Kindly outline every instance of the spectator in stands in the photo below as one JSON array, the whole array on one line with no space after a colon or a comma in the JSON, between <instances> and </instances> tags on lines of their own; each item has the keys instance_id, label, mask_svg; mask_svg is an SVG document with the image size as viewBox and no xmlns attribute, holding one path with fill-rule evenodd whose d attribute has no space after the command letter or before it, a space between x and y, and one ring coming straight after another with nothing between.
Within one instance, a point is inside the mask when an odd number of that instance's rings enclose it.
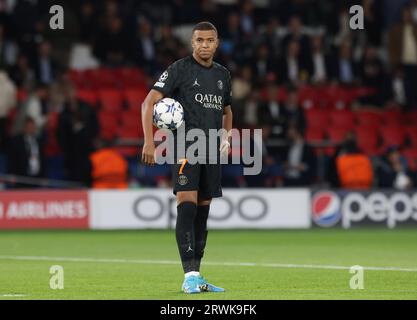
<instances>
[{"instance_id":1,"label":"spectator in stands","mask_svg":"<svg viewBox=\"0 0 417 320\"><path fill-rule=\"evenodd\" d=\"M241 13L240 11L241 20L240 18L241 24L241 28L243 32L246 36L251 36L255 31L254 8L252 0L243 0L241 6Z\"/></svg>"},{"instance_id":2,"label":"spectator in stands","mask_svg":"<svg viewBox=\"0 0 417 320\"><path fill-rule=\"evenodd\" d=\"M244 107L244 102L249 96L252 90L252 68L248 65L243 65L239 70L235 77L233 77L232 82L233 101L234 107L234 112L236 115L234 123L236 127L240 127L243 125L245 112Z\"/></svg>"},{"instance_id":3,"label":"spectator in stands","mask_svg":"<svg viewBox=\"0 0 417 320\"><path fill-rule=\"evenodd\" d=\"M371 96L365 97L362 99L362 103L377 106L383 105L383 101L384 101L382 93L383 93L385 82L386 80L382 61L378 56L376 48L369 45L365 50L363 57L361 61L358 66L358 72L361 79L362 85L368 87L375 89L377 91Z\"/></svg>"},{"instance_id":4,"label":"spectator in stands","mask_svg":"<svg viewBox=\"0 0 417 320\"><path fill-rule=\"evenodd\" d=\"M108 19L105 29L101 31L96 41L93 52L96 57L100 59L102 63L108 66L113 67L117 67L126 64L130 53L131 43L129 38L123 29L123 22L119 16L113 16Z\"/></svg>"},{"instance_id":5,"label":"spectator in stands","mask_svg":"<svg viewBox=\"0 0 417 320\"><path fill-rule=\"evenodd\" d=\"M9 71L9 75L15 84L18 88L27 88L31 86L35 83L35 74L29 63L28 57L24 54L19 54L16 64L11 67Z\"/></svg>"},{"instance_id":6,"label":"spectator in stands","mask_svg":"<svg viewBox=\"0 0 417 320\"><path fill-rule=\"evenodd\" d=\"M51 51L52 50L51 45L48 41L44 41L38 45L38 55L34 63L34 68L37 82L43 85L49 85L53 83L57 79L58 65L56 61L52 58Z\"/></svg>"},{"instance_id":7,"label":"spectator in stands","mask_svg":"<svg viewBox=\"0 0 417 320\"><path fill-rule=\"evenodd\" d=\"M413 19L410 7L407 6L402 9L402 21L391 28L388 35L388 51L391 67L394 67L401 64L407 66L415 67L417 64L417 26Z\"/></svg>"},{"instance_id":8,"label":"spectator in stands","mask_svg":"<svg viewBox=\"0 0 417 320\"><path fill-rule=\"evenodd\" d=\"M378 186L382 188L392 188L402 190L408 189L412 188L413 184L412 179L412 173L407 170L405 163L401 159L401 155L398 148L395 146L393 146L388 148L383 156L378 163L376 173L377 171Z\"/></svg>"},{"instance_id":9,"label":"spectator in stands","mask_svg":"<svg viewBox=\"0 0 417 320\"><path fill-rule=\"evenodd\" d=\"M355 137L353 134L349 134L347 138L338 152L335 161L335 167L337 171L337 175L339 187L349 189L369 189L373 183L373 168L370 159L358 149Z\"/></svg>"},{"instance_id":10,"label":"spectator in stands","mask_svg":"<svg viewBox=\"0 0 417 320\"><path fill-rule=\"evenodd\" d=\"M91 185L91 165L89 157L93 149L93 143L98 134L99 130L97 116L95 110L77 99L75 92L75 88L70 84L65 84L64 90L66 97L66 104L64 109L59 116L58 134L58 140L65 159L65 165L69 179L80 182L87 186Z\"/></svg>"},{"instance_id":11,"label":"spectator in stands","mask_svg":"<svg viewBox=\"0 0 417 320\"><path fill-rule=\"evenodd\" d=\"M357 78L357 67L354 59L353 61L351 44L347 41L343 41L339 47L338 56L334 60L332 64L332 69L331 74L333 80L337 80L340 84L345 85L352 85L356 82Z\"/></svg>"},{"instance_id":12,"label":"spectator in stands","mask_svg":"<svg viewBox=\"0 0 417 320\"><path fill-rule=\"evenodd\" d=\"M378 0L363 0L364 14L364 20L365 30L367 38L367 43L373 46L380 46L381 42L383 28L382 23L383 13L382 6Z\"/></svg>"},{"instance_id":13,"label":"spectator in stands","mask_svg":"<svg viewBox=\"0 0 417 320\"><path fill-rule=\"evenodd\" d=\"M232 12L228 15L225 29L219 30L221 33L221 38L222 40L220 46L220 51L225 53L228 55L233 55L235 60L236 58L240 62L242 62L242 53L240 49L242 44L243 37L243 33L240 24L240 16L237 12Z\"/></svg>"},{"instance_id":14,"label":"spectator in stands","mask_svg":"<svg viewBox=\"0 0 417 320\"><path fill-rule=\"evenodd\" d=\"M33 85L28 88L28 93L26 97L18 106L14 120L12 128L12 134L14 135L21 134L23 131L25 126L26 120L29 116L34 122L36 127L37 133L41 134L41 132L46 121L46 115L44 114L43 107L47 93L47 89L43 86L37 86L37 88Z\"/></svg>"},{"instance_id":15,"label":"spectator in stands","mask_svg":"<svg viewBox=\"0 0 417 320\"><path fill-rule=\"evenodd\" d=\"M284 165L284 185L289 187L304 186L308 186L314 182L314 172L316 172L316 158L314 152L311 147L306 144L302 132L295 125L291 125L288 130L288 136L290 144L286 153L286 161Z\"/></svg>"},{"instance_id":16,"label":"spectator in stands","mask_svg":"<svg viewBox=\"0 0 417 320\"><path fill-rule=\"evenodd\" d=\"M374 88L378 90L381 89L382 83L384 79L384 73L383 64L381 60L378 55L377 49L372 46L368 46L365 50L362 60L359 66L359 75L361 78L363 85Z\"/></svg>"},{"instance_id":17,"label":"spectator in stands","mask_svg":"<svg viewBox=\"0 0 417 320\"><path fill-rule=\"evenodd\" d=\"M387 78L384 84L384 88L382 96L387 105L393 103L400 106L404 109L409 105L410 101L412 86L410 86L405 78L403 67L399 65L391 72L391 76Z\"/></svg>"},{"instance_id":18,"label":"spectator in stands","mask_svg":"<svg viewBox=\"0 0 417 320\"><path fill-rule=\"evenodd\" d=\"M269 133L268 138L282 139L282 140L286 139L286 131L288 124L288 119L287 119L284 105L278 101L278 92L279 88L275 81L268 82L266 94L267 92L266 100L261 103L259 107L259 113L258 117L260 122L261 123L269 128Z\"/></svg>"},{"instance_id":19,"label":"spectator in stands","mask_svg":"<svg viewBox=\"0 0 417 320\"><path fill-rule=\"evenodd\" d=\"M290 18L288 25L288 33L283 39L283 48L284 52L288 51L288 47L290 46L292 42L296 42L298 45L302 61L303 60L307 60L310 49L310 45L308 37L304 34L302 28L303 28L302 21L300 17L295 15Z\"/></svg>"},{"instance_id":20,"label":"spectator in stands","mask_svg":"<svg viewBox=\"0 0 417 320\"><path fill-rule=\"evenodd\" d=\"M414 23L417 24L417 0L412 0L411 7L412 18Z\"/></svg>"},{"instance_id":21,"label":"spectator in stands","mask_svg":"<svg viewBox=\"0 0 417 320\"><path fill-rule=\"evenodd\" d=\"M257 48L255 58L252 62L252 69L254 72L255 79L253 80L256 84L260 85L264 85L267 76L275 70L275 64L267 45L263 44Z\"/></svg>"},{"instance_id":22,"label":"spectator in stands","mask_svg":"<svg viewBox=\"0 0 417 320\"><path fill-rule=\"evenodd\" d=\"M90 44L94 44L94 39L97 34L97 22L96 9L94 5L91 1L83 1L81 4L78 20L79 20L80 37L80 41L84 43Z\"/></svg>"},{"instance_id":23,"label":"spectator in stands","mask_svg":"<svg viewBox=\"0 0 417 320\"><path fill-rule=\"evenodd\" d=\"M342 3L339 2L338 11L339 12L333 12L334 15L337 16L337 22L334 23L335 30L330 30L328 31L332 33L337 30L337 34L335 34L334 42L338 47L346 39L352 38L352 31L349 25L349 22L351 17L349 13L349 6L346 2Z\"/></svg>"},{"instance_id":24,"label":"spectator in stands","mask_svg":"<svg viewBox=\"0 0 417 320\"><path fill-rule=\"evenodd\" d=\"M285 56L281 58L278 67L278 79L281 84L290 84L296 86L300 84L301 80L307 80L308 72L308 60L302 59L302 55L300 53L300 46L299 42L295 40L292 40L288 43Z\"/></svg>"},{"instance_id":25,"label":"spectator in stands","mask_svg":"<svg viewBox=\"0 0 417 320\"><path fill-rule=\"evenodd\" d=\"M138 26L138 33L133 45L134 47L132 52L134 56L136 64L142 68L150 74L154 74L155 70L156 49L154 39L152 27L151 23L147 19L143 18L140 22Z\"/></svg>"},{"instance_id":26,"label":"spectator in stands","mask_svg":"<svg viewBox=\"0 0 417 320\"><path fill-rule=\"evenodd\" d=\"M258 39L254 40L258 42L267 46L270 53L271 58L276 62L281 50L281 40L277 32L278 28L280 27L280 23L278 19L274 16L269 19L268 24L260 32Z\"/></svg>"},{"instance_id":27,"label":"spectator in stands","mask_svg":"<svg viewBox=\"0 0 417 320\"><path fill-rule=\"evenodd\" d=\"M43 143L37 133L37 129L35 121L28 116L25 120L24 130L22 134L15 136L11 141L8 156L9 157L8 164L8 172L15 175L36 178L44 177L44 166ZM22 184L17 184L16 187L26 187Z\"/></svg>"},{"instance_id":28,"label":"spectator in stands","mask_svg":"<svg viewBox=\"0 0 417 320\"><path fill-rule=\"evenodd\" d=\"M404 72L405 85L409 88L405 88L411 95L408 100L412 106L417 107L417 90L414 89L417 82L417 25L413 20L412 13L410 7L407 6L403 8L402 15L402 22L396 25L389 31L388 40L388 51L391 67L394 68L399 65L402 65Z\"/></svg>"},{"instance_id":29,"label":"spectator in stands","mask_svg":"<svg viewBox=\"0 0 417 320\"><path fill-rule=\"evenodd\" d=\"M16 105L16 96L17 90L14 84L8 76L6 72L0 70L0 152L4 150L6 146L7 142L7 128L8 116L12 109L14 109Z\"/></svg>"},{"instance_id":30,"label":"spectator in stands","mask_svg":"<svg viewBox=\"0 0 417 320\"><path fill-rule=\"evenodd\" d=\"M90 155L90 159L92 167L92 187L96 189L126 189L128 186L128 164L125 158L124 158L112 148L112 142L98 139L95 143L95 151Z\"/></svg>"},{"instance_id":31,"label":"spectator in stands","mask_svg":"<svg viewBox=\"0 0 417 320\"><path fill-rule=\"evenodd\" d=\"M285 136L289 136L287 131L289 127L296 127L302 133L304 133L306 126L306 121L303 108L299 105L299 98L298 91L295 87L289 86L287 92L287 97L282 110L283 115L284 119L284 128Z\"/></svg>"},{"instance_id":32,"label":"spectator in stands","mask_svg":"<svg viewBox=\"0 0 417 320\"><path fill-rule=\"evenodd\" d=\"M15 43L6 38L5 26L0 22L0 69L5 69L9 67L15 63L17 53L17 49Z\"/></svg>"},{"instance_id":33,"label":"spectator in stands","mask_svg":"<svg viewBox=\"0 0 417 320\"><path fill-rule=\"evenodd\" d=\"M259 93L256 89L250 93L248 98L243 102L243 111L244 109L243 119L244 127L249 128L255 128L259 125L258 112L259 114L258 108L259 110Z\"/></svg>"},{"instance_id":34,"label":"spectator in stands","mask_svg":"<svg viewBox=\"0 0 417 320\"><path fill-rule=\"evenodd\" d=\"M170 65L175 61L181 58L180 53L180 48L184 46L177 36L174 35L171 26L167 24L160 25L159 33L159 37L156 39L155 48L157 56L156 58L159 65L164 66Z\"/></svg>"},{"instance_id":35,"label":"spectator in stands","mask_svg":"<svg viewBox=\"0 0 417 320\"><path fill-rule=\"evenodd\" d=\"M252 69L249 65L245 65L241 67L239 71L236 75L232 80L232 84L233 96L234 100L239 100L247 98L252 90L252 84L251 80L253 79L253 73Z\"/></svg>"},{"instance_id":36,"label":"spectator in stands","mask_svg":"<svg viewBox=\"0 0 417 320\"><path fill-rule=\"evenodd\" d=\"M311 53L309 59L309 71L311 82L317 84L321 84L325 82L329 77L328 73L329 71L330 57L326 53L323 46L323 37L319 35L311 36Z\"/></svg>"},{"instance_id":37,"label":"spectator in stands","mask_svg":"<svg viewBox=\"0 0 417 320\"><path fill-rule=\"evenodd\" d=\"M201 0L199 9L198 18L196 17L195 16L196 20L203 21L210 21L215 25L219 25L221 20L219 16L218 5L216 1L208 0Z\"/></svg>"},{"instance_id":38,"label":"spectator in stands","mask_svg":"<svg viewBox=\"0 0 417 320\"><path fill-rule=\"evenodd\" d=\"M282 184L282 177L281 154L277 154L277 149L268 145L268 140L270 136L270 127L261 123L260 126L262 129L262 144L260 145L254 144L255 152L260 153L262 150L262 168L261 172L257 175L248 175L243 178L245 182L247 187L274 187ZM254 143L253 137L252 138L251 144ZM256 150L256 148L261 148L261 150Z\"/></svg>"}]
</instances>

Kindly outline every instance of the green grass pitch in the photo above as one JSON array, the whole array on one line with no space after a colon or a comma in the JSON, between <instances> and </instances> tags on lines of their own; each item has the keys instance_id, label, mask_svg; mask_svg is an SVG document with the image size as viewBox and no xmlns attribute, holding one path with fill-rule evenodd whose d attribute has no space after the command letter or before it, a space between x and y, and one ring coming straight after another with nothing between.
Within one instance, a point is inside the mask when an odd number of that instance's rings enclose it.
<instances>
[{"instance_id":1,"label":"green grass pitch","mask_svg":"<svg viewBox=\"0 0 417 320\"><path fill-rule=\"evenodd\" d=\"M226 293L203 293L195 295L185 295L180 290L183 278L173 230L151 231L0 231L0 299L208 299L387 299L417 299L417 231L409 227L391 230L358 228L351 230L334 229L238 231L234 230L210 231L201 272L209 281L226 289ZM53 264L64 267L64 290L54 290L50 288L50 268ZM364 290L352 290L349 285L352 275L348 268L354 265L364 266Z\"/></svg>"}]
</instances>

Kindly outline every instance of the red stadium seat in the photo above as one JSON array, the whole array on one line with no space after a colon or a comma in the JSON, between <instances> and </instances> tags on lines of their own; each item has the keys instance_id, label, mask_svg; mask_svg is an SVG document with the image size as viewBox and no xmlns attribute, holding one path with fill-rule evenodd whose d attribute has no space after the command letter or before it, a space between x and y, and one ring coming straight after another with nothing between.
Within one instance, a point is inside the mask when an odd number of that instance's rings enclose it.
<instances>
[{"instance_id":1,"label":"red stadium seat","mask_svg":"<svg viewBox=\"0 0 417 320\"><path fill-rule=\"evenodd\" d=\"M341 87L334 85L324 87L320 89L320 96L323 104L325 108L332 109L337 109L339 110L349 108L352 98L349 92L345 89Z\"/></svg>"},{"instance_id":2,"label":"red stadium seat","mask_svg":"<svg viewBox=\"0 0 417 320\"><path fill-rule=\"evenodd\" d=\"M323 128L323 127L328 125L329 123L329 112L325 110L321 109L309 109L305 111L305 114L307 122L307 126L310 128Z\"/></svg>"},{"instance_id":3,"label":"red stadium seat","mask_svg":"<svg viewBox=\"0 0 417 320\"><path fill-rule=\"evenodd\" d=\"M99 90L98 95L99 101L103 111L115 113L118 113L122 111L122 96L120 91L116 90Z\"/></svg>"},{"instance_id":4,"label":"red stadium seat","mask_svg":"<svg viewBox=\"0 0 417 320\"><path fill-rule=\"evenodd\" d=\"M403 125L404 121L404 117L401 111L399 110L385 110L387 111L382 111L381 115L382 117L382 121L385 126L399 126Z\"/></svg>"},{"instance_id":5,"label":"red stadium seat","mask_svg":"<svg viewBox=\"0 0 417 320\"><path fill-rule=\"evenodd\" d=\"M406 134L405 131L404 127L398 126L394 126L390 125L392 126L384 126L380 128L380 134L383 140L383 146L384 150L387 147L395 145L401 147L404 143Z\"/></svg>"},{"instance_id":6,"label":"red stadium seat","mask_svg":"<svg viewBox=\"0 0 417 320\"><path fill-rule=\"evenodd\" d=\"M361 97L363 97L375 94L376 92L377 91L373 88L367 87L356 87L358 88L353 88L349 90L352 100L355 100Z\"/></svg>"},{"instance_id":7,"label":"red stadium seat","mask_svg":"<svg viewBox=\"0 0 417 320\"><path fill-rule=\"evenodd\" d=\"M318 108L320 107L320 99L318 90L312 87L308 86L303 86L305 87L300 88L299 93L298 91L300 105L305 109Z\"/></svg>"},{"instance_id":8,"label":"red stadium seat","mask_svg":"<svg viewBox=\"0 0 417 320\"><path fill-rule=\"evenodd\" d=\"M330 127L326 129L326 132L327 136L331 143L339 144L343 142L345 140L346 136L350 130L343 128L334 127ZM335 147L328 147L330 148L326 148L325 153L329 156L333 156L336 149Z\"/></svg>"},{"instance_id":9,"label":"red stadium seat","mask_svg":"<svg viewBox=\"0 0 417 320\"><path fill-rule=\"evenodd\" d=\"M336 127L340 129L349 130L353 129L355 125L355 116L353 112L348 110L335 110L330 113L330 118L332 126Z\"/></svg>"},{"instance_id":10,"label":"red stadium seat","mask_svg":"<svg viewBox=\"0 0 417 320\"><path fill-rule=\"evenodd\" d=\"M380 125L382 120L379 112L371 110L359 110L355 112L356 118L358 125L363 126L374 126L376 127Z\"/></svg>"},{"instance_id":11,"label":"red stadium seat","mask_svg":"<svg viewBox=\"0 0 417 320\"><path fill-rule=\"evenodd\" d=\"M417 111L413 111L409 112L404 115L405 119L405 120L409 125L413 125L416 126L417 122Z\"/></svg>"},{"instance_id":12,"label":"red stadium seat","mask_svg":"<svg viewBox=\"0 0 417 320\"><path fill-rule=\"evenodd\" d=\"M98 98L97 93L93 90L84 89L80 89L78 90L77 91L77 95L78 99L82 101L95 108L97 106Z\"/></svg>"},{"instance_id":13,"label":"red stadium seat","mask_svg":"<svg viewBox=\"0 0 417 320\"><path fill-rule=\"evenodd\" d=\"M116 132L119 125L119 115L117 114L100 111L98 114L98 118L100 126L100 137L103 138L108 139L112 139L116 136Z\"/></svg>"},{"instance_id":14,"label":"red stadium seat","mask_svg":"<svg viewBox=\"0 0 417 320\"><path fill-rule=\"evenodd\" d=\"M127 111L123 113L121 117L121 122L122 126L131 127L137 126L140 122L141 124L141 114L138 110L137 112L131 111Z\"/></svg>"},{"instance_id":15,"label":"red stadium seat","mask_svg":"<svg viewBox=\"0 0 417 320\"><path fill-rule=\"evenodd\" d=\"M122 126L117 129L117 134L116 134L119 139L138 139L142 136L141 131L138 127L130 127L132 128ZM139 151L139 147L121 146L117 147L117 151L121 154L125 156L130 157L137 155Z\"/></svg>"},{"instance_id":16,"label":"red stadium seat","mask_svg":"<svg viewBox=\"0 0 417 320\"><path fill-rule=\"evenodd\" d=\"M117 129L117 135L119 138L126 139L138 139L140 136L139 128L137 126L136 128L132 127L124 127L122 126Z\"/></svg>"},{"instance_id":17,"label":"red stadium seat","mask_svg":"<svg viewBox=\"0 0 417 320\"><path fill-rule=\"evenodd\" d=\"M145 75L142 70L141 70L137 68L120 68L115 71L115 77L117 80L119 84L119 86L125 88L125 89L141 87L146 87L146 84Z\"/></svg>"},{"instance_id":18,"label":"red stadium seat","mask_svg":"<svg viewBox=\"0 0 417 320\"><path fill-rule=\"evenodd\" d=\"M305 134L305 140L308 142L319 142L324 140L325 138L325 134L323 128L313 127L308 127Z\"/></svg>"},{"instance_id":19,"label":"red stadium seat","mask_svg":"<svg viewBox=\"0 0 417 320\"><path fill-rule=\"evenodd\" d=\"M368 126L360 126L355 128L355 132L357 144L360 150L369 156L375 156L379 154L378 142L379 142L378 132L376 127Z\"/></svg>"},{"instance_id":20,"label":"red stadium seat","mask_svg":"<svg viewBox=\"0 0 417 320\"><path fill-rule=\"evenodd\" d=\"M273 98L277 101L280 102L284 102L287 98L287 91L285 87L283 86L279 87L278 87L276 91L276 96ZM265 87L259 91L259 96L262 101L264 101L264 102L269 100L268 92L268 88Z\"/></svg>"},{"instance_id":21,"label":"red stadium seat","mask_svg":"<svg viewBox=\"0 0 417 320\"><path fill-rule=\"evenodd\" d=\"M95 89L112 89L118 87L118 80L114 73L115 72L110 69L102 68L99 68L95 69L90 69L86 71L85 72L85 77L89 87Z\"/></svg>"},{"instance_id":22,"label":"red stadium seat","mask_svg":"<svg viewBox=\"0 0 417 320\"><path fill-rule=\"evenodd\" d=\"M326 131L328 137L331 142L335 143L339 143L343 142L350 130L342 127L329 127L331 128L327 128Z\"/></svg>"},{"instance_id":23,"label":"red stadium seat","mask_svg":"<svg viewBox=\"0 0 417 320\"><path fill-rule=\"evenodd\" d=\"M133 110L141 110L141 105L145 99L147 95L147 92L144 88L140 87L137 89L129 89L124 91L123 93L124 99L125 99L127 103L128 109Z\"/></svg>"},{"instance_id":24,"label":"red stadium seat","mask_svg":"<svg viewBox=\"0 0 417 320\"><path fill-rule=\"evenodd\" d=\"M141 113L139 112L124 112L121 119L121 127L128 128L128 129L138 131L138 137L143 137L143 129L142 124Z\"/></svg>"},{"instance_id":25,"label":"red stadium seat","mask_svg":"<svg viewBox=\"0 0 417 320\"><path fill-rule=\"evenodd\" d=\"M316 143L323 142L325 139L325 133L322 127L321 128L315 127L310 127L306 129L305 138L306 142L311 143ZM316 154L317 155L321 154L324 151L326 151L326 148L319 147L315 147L314 150Z\"/></svg>"},{"instance_id":26,"label":"red stadium seat","mask_svg":"<svg viewBox=\"0 0 417 320\"><path fill-rule=\"evenodd\" d=\"M124 122L126 119L122 116L122 124L117 130L116 136L120 139L130 139L135 140L143 137L142 128L142 124L139 125L140 121L133 122L133 121L129 123L129 126L125 126L126 123ZM119 146L121 147L116 147L117 151L122 155L126 157L130 157L137 156L139 152L139 146Z\"/></svg>"},{"instance_id":27,"label":"red stadium seat","mask_svg":"<svg viewBox=\"0 0 417 320\"><path fill-rule=\"evenodd\" d=\"M116 114L111 112L101 111L99 112L98 113L98 119L101 126L105 126L108 124L114 124L118 125L119 124L120 114Z\"/></svg>"},{"instance_id":28,"label":"red stadium seat","mask_svg":"<svg viewBox=\"0 0 417 320\"><path fill-rule=\"evenodd\" d=\"M413 148L415 149L407 149L402 152L407 161L407 163L409 167L412 171L417 171L417 148Z\"/></svg>"},{"instance_id":29,"label":"red stadium seat","mask_svg":"<svg viewBox=\"0 0 417 320\"><path fill-rule=\"evenodd\" d=\"M72 70L70 70L67 75L76 88L83 88L87 87L87 80L84 71Z\"/></svg>"},{"instance_id":30,"label":"red stadium seat","mask_svg":"<svg viewBox=\"0 0 417 320\"><path fill-rule=\"evenodd\" d=\"M109 125L100 128L100 137L103 139L109 140L113 140L116 136L117 130L117 126Z\"/></svg>"}]
</instances>

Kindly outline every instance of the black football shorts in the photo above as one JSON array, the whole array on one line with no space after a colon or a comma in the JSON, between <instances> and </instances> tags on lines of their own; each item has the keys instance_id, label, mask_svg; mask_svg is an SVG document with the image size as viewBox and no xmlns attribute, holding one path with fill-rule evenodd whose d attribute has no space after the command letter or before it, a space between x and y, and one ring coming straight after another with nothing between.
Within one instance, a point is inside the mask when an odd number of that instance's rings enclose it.
<instances>
[{"instance_id":1,"label":"black football shorts","mask_svg":"<svg viewBox=\"0 0 417 320\"><path fill-rule=\"evenodd\" d=\"M222 195L221 180L221 164L199 164L201 163L191 164L185 159L176 164L171 165L173 186L173 193L175 194L182 191L198 191L198 199L209 199L223 196Z\"/></svg>"}]
</instances>

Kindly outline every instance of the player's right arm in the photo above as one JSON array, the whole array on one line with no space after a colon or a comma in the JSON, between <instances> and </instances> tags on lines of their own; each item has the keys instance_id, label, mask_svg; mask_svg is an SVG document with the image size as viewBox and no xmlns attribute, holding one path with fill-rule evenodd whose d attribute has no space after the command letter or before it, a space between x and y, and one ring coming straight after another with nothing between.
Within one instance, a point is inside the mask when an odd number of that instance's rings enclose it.
<instances>
[{"instance_id":1,"label":"player's right arm","mask_svg":"<svg viewBox=\"0 0 417 320\"><path fill-rule=\"evenodd\" d=\"M142 163L149 165L154 165L155 161L155 146L153 136L153 105L165 96L159 91L152 89L147 96L142 104L142 123L144 134L144 145L142 151Z\"/></svg>"},{"instance_id":2,"label":"player's right arm","mask_svg":"<svg viewBox=\"0 0 417 320\"><path fill-rule=\"evenodd\" d=\"M177 87L178 83L178 64L174 63L165 70L148 94L142 105L142 122L144 133L144 144L142 152L142 163L149 165L155 165L155 146L153 138L153 110L154 104L163 98L171 95Z\"/></svg>"}]
</instances>

